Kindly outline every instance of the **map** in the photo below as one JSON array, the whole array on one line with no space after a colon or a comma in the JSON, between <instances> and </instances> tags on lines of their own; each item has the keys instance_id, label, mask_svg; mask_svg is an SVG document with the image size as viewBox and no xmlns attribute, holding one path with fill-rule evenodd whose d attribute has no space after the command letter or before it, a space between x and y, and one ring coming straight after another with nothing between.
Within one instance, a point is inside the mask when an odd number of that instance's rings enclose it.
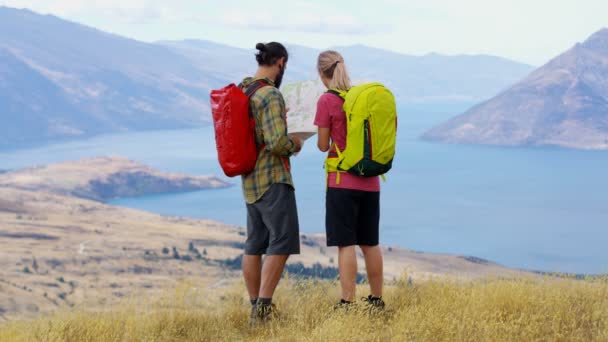
<instances>
[{"instance_id":1,"label":"map","mask_svg":"<svg viewBox=\"0 0 608 342\"><path fill-rule=\"evenodd\" d=\"M281 90L289 110L287 114L288 133L297 133L300 138L306 139L317 133L317 128L314 124L314 119L316 112L317 102L320 97L326 90L322 83L318 81L305 81L287 84L283 86Z\"/></svg>"}]
</instances>

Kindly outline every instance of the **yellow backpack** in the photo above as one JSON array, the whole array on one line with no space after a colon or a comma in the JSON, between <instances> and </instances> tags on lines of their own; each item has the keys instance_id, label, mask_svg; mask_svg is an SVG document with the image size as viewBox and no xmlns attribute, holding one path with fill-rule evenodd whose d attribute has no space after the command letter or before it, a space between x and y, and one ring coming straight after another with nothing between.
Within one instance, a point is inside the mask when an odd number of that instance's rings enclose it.
<instances>
[{"instance_id":1,"label":"yellow backpack","mask_svg":"<svg viewBox=\"0 0 608 342\"><path fill-rule=\"evenodd\" d=\"M339 147L334 143L336 154L328 157L326 161L326 172L338 172L336 180L338 184L340 172L348 172L358 176L369 177L383 175L391 169L395 153L397 125L397 115L395 98L391 92L380 83L370 83L352 87L347 93L333 88L328 91L344 99L343 109L346 114L347 127L346 144L344 151L340 151Z\"/></svg>"}]
</instances>

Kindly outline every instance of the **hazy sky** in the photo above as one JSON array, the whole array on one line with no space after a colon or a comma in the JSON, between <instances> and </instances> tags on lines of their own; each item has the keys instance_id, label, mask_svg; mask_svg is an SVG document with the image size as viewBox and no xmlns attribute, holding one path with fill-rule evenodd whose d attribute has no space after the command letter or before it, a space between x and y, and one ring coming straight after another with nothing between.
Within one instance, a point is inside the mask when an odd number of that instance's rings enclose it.
<instances>
[{"instance_id":1,"label":"hazy sky","mask_svg":"<svg viewBox=\"0 0 608 342\"><path fill-rule=\"evenodd\" d=\"M0 0L0 4L20 8L27 8L44 13L50 13L102 29L144 41L171 40L190 38L211 40L235 46L252 48L257 42L273 40L319 48L344 45L363 44L410 54L422 54L433 52L452 54L491 54L539 65L604 27L608 27L608 0L388 0L312 1L170 0Z\"/></svg>"}]
</instances>

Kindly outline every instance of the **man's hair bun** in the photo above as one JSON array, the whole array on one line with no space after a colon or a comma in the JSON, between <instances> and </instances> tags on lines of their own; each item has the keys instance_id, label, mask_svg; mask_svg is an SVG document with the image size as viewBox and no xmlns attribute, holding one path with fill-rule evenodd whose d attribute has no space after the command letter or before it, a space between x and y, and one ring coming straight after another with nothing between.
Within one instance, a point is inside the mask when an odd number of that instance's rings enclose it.
<instances>
[{"instance_id":1,"label":"man's hair bun","mask_svg":"<svg viewBox=\"0 0 608 342\"><path fill-rule=\"evenodd\" d=\"M268 66L274 65L280 58L285 58L286 63L288 58L288 53L286 49L282 44L275 42L266 43L260 43L256 44L256 49L260 52L257 52L255 56L259 66L263 65Z\"/></svg>"}]
</instances>

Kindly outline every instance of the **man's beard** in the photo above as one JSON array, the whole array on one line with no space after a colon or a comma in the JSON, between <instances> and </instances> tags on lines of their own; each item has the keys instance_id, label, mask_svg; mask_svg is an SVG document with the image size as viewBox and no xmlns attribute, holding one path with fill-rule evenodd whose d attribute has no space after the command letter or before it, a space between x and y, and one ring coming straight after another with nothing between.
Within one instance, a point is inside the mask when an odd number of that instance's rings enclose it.
<instances>
[{"instance_id":1,"label":"man's beard","mask_svg":"<svg viewBox=\"0 0 608 342\"><path fill-rule=\"evenodd\" d=\"M276 77L274 82L277 89L281 86L285 70L285 66L284 66L280 68L280 72L279 73Z\"/></svg>"}]
</instances>

